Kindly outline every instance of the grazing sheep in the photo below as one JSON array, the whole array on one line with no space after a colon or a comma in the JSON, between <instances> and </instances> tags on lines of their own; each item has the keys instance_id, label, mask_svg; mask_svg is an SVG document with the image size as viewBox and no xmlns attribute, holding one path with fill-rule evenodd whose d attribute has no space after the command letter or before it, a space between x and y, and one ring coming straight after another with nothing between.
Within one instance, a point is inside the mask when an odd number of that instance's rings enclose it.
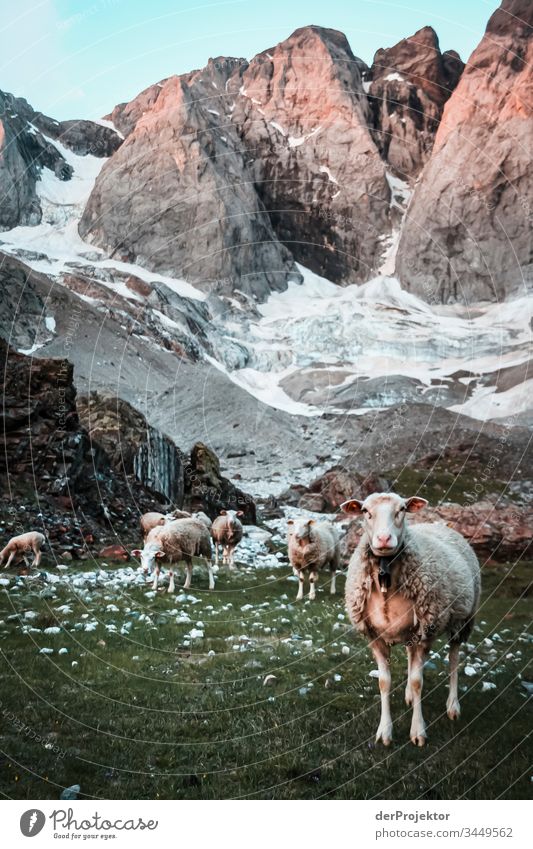
<instances>
[{"instance_id":1,"label":"grazing sheep","mask_svg":"<svg viewBox=\"0 0 533 849\"><path fill-rule=\"evenodd\" d=\"M302 600L304 592L304 580L307 575L310 585L309 599L314 601L316 594L316 585L319 569L329 566L331 570L331 594L335 594L336 588L336 573L340 565L340 554L337 530L331 523L326 521L318 523L313 519L304 519L295 524L293 520L288 520L288 549L289 559L295 575L299 578L299 587L296 600Z\"/></svg>"},{"instance_id":2,"label":"grazing sheep","mask_svg":"<svg viewBox=\"0 0 533 849\"><path fill-rule=\"evenodd\" d=\"M5 558L8 557L7 562L3 568L8 568L14 559L18 559L23 558L26 566L29 566L28 560L26 556L27 552L32 551L34 555L34 558L30 568L34 566L39 567L41 560L41 549L45 542L45 537L41 532L31 531L12 537L4 548L0 553L0 565L2 565Z\"/></svg>"},{"instance_id":3,"label":"grazing sheep","mask_svg":"<svg viewBox=\"0 0 533 849\"><path fill-rule=\"evenodd\" d=\"M146 539L143 550L136 549L132 551L132 555L141 558L141 564L146 572L155 571L153 590L157 589L160 570L160 560L166 560L172 565L169 571L170 580L168 590L169 594L175 591L173 564L183 560L186 564L187 573L184 589L188 589L191 585L192 573L192 560L194 556L205 558L209 577L209 589L214 589L214 580L211 562L212 549L210 536L208 530L201 521L190 518L185 518L168 522L161 526L157 526L150 531Z\"/></svg>"},{"instance_id":4,"label":"grazing sheep","mask_svg":"<svg viewBox=\"0 0 533 849\"><path fill-rule=\"evenodd\" d=\"M423 746L427 738L421 703L424 663L434 639L442 633L448 634L450 680L447 712L450 719L457 719L460 714L458 695L458 660L460 644L467 639L473 626L480 595L480 571L476 555L461 534L444 525L436 524L407 525L405 515L417 511L427 505L427 500L417 497L403 498L393 493L374 493L363 501L352 499L340 506L348 514L363 515L364 533L350 560L346 585L346 607L353 625L368 638L378 668L381 697L381 719L375 739L389 745L392 738L392 723L389 701L391 682L389 663L391 646L400 643L406 644L408 661L408 680L404 699L413 709L410 737L414 745Z\"/></svg>"},{"instance_id":5,"label":"grazing sheep","mask_svg":"<svg viewBox=\"0 0 533 849\"><path fill-rule=\"evenodd\" d=\"M234 566L234 550L241 540L243 536L243 526L239 518L244 515L243 511L227 510L221 510L219 516L212 522L211 533L215 547L215 563L218 567L219 549L220 545L223 549L223 564L228 564L231 570Z\"/></svg>"}]
</instances>

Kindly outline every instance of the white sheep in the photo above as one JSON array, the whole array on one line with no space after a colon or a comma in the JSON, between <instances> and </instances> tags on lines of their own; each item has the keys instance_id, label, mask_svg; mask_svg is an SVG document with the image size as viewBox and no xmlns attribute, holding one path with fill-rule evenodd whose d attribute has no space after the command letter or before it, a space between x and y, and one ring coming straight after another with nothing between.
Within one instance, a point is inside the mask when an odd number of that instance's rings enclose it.
<instances>
[{"instance_id":1,"label":"white sheep","mask_svg":"<svg viewBox=\"0 0 533 849\"><path fill-rule=\"evenodd\" d=\"M214 589L214 580L211 561L212 552L210 535L206 527L201 521L190 518L185 518L167 522L163 525L155 527L148 533L143 550L136 549L132 551L132 555L141 558L141 565L146 572L154 571L153 589L157 590L160 571L160 564L163 560L170 563L168 592L173 593L175 589L173 564L183 560L186 564L187 573L184 589L188 589L191 585L192 573L192 557L198 557L205 558L209 577L209 589Z\"/></svg>"},{"instance_id":2,"label":"white sheep","mask_svg":"<svg viewBox=\"0 0 533 849\"><path fill-rule=\"evenodd\" d=\"M202 521L208 530L211 531L212 525L212 521L206 513L202 511L196 511L191 514L192 518L199 519L197 520Z\"/></svg>"},{"instance_id":3,"label":"white sheep","mask_svg":"<svg viewBox=\"0 0 533 849\"><path fill-rule=\"evenodd\" d=\"M140 525L143 538L144 540L150 531L155 527L161 526L170 521L180 518L191 518L191 513L177 509L169 513L165 514L154 511L143 514L140 519Z\"/></svg>"},{"instance_id":4,"label":"white sheep","mask_svg":"<svg viewBox=\"0 0 533 849\"><path fill-rule=\"evenodd\" d=\"M14 559L18 559L23 558L26 566L30 566L26 555L30 550L34 553L34 558L30 568L39 566L41 561L41 549L45 542L45 537L41 532L31 531L12 537L4 548L0 553L0 565L2 565L5 558L8 557L7 562L3 568L8 568Z\"/></svg>"},{"instance_id":5,"label":"white sheep","mask_svg":"<svg viewBox=\"0 0 533 849\"><path fill-rule=\"evenodd\" d=\"M243 526L239 517L244 515L243 511L227 510L221 510L219 516L212 522L211 533L215 547L215 563L218 567L219 557L219 545L223 550L223 564L228 564L231 570L234 565L234 550L241 540L243 536Z\"/></svg>"},{"instance_id":6,"label":"white sheep","mask_svg":"<svg viewBox=\"0 0 533 849\"><path fill-rule=\"evenodd\" d=\"M292 520L288 520L288 555L294 573L299 579L299 587L296 600L303 599L305 579L307 576L310 584L309 599L314 600L316 596L316 586L319 569L329 567L331 571L331 595L336 593L336 573L340 565L340 557L339 542L337 530L332 523L325 521L318 523L313 519L304 519L296 523Z\"/></svg>"},{"instance_id":7,"label":"white sheep","mask_svg":"<svg viewBox=\"0 0 533 849\"><path fill-rule=\"evenodd\" d=\"M427 738L421 703L424 663L434 639L442 633L448 634L450 680L447 712L450 719L457 719L460 714L458 695L458 661L460 644L467 639L473 626L480 595L480 570L476 555L461 534L442 524L407 525L406 514L418 511L427 505L427 500L417 497L403 498L393 493L374 493L363 501L352 499L340 506L348 514L363 515L364 533L350 560L346 585L346 607L353 625L368 638L378 669L381 698L381 720L375 738L388 746L393 738L389 698L391 685L390 662L390 646L401 643L407 646L408 676L405 699L413 708L410 736L414 745L423 746Z\"/></svg>"}]
</instances>

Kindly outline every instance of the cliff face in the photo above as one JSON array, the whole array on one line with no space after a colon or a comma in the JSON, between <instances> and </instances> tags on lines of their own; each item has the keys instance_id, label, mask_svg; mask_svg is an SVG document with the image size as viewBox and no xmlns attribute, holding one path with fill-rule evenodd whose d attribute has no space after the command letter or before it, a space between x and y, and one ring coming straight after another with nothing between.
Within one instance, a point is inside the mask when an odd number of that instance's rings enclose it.
<instances>
[{"instance_id":1,"label":"cliff face","mask_svg":"<svg viewBox=\"0 0 533 849\"><path fill-rule=\"evenodd\" d=\"M370 72L369 98L372 109L375 129L374 136L382 156L402 179L416 177L430 156L445 104L458 82L464 67L459 55L453 51L441 53L437 35L431 27L424 27L409 38L404 39L391 48L377 50Z\"/></svg>"},{"instance_id":2,"label":"cliff face","mask_svg":"<svg viewBox=\"0 0 533 849\"><path fill-rule=\"evenodd\" d=\"M70 181L73 171L60 149L54 141L81 156L89 154L98 157L108 157L121 145L121 139L114 130L87 120L58 122L36 111L23 99L0 91L0 230L6 230L19 225L32 226L40 223L42 214L38 185L43 168L49 168L59 180Z\"/></svg>"},{"instance_id":3,"label":"cliff face","mask_svg":"<svg viewBox=\"0 0 533 849\"><path fill-rule=\"evenodd\" d=\"M390 230L389 211L390 193L383 162L370 134L371 114L360 76L366 66L354 56L344 35L334 30L310 26L298 30L285 41L255 57L243 71L232 117L249 156L256 189L270 216L276 235L289 249L297 261L331 280L341 283L367 279L379 266L383 250L382 239Z\"/></svg>"},{"instance_id":4,"label":"cliff face","mask_svg":"<svg viewBox=\"0 0 533 849\"><path fill-rule=\"evenodd\" d=\"M489 21L484 38L472 55L457 87L445 108L431 157L414 192L399 246L397 270L404 285L428 300L449 301L500 300L533 281L533 241L531 237L531 200L533 196L533 175L531 167L531 141L533 129L533 5L528 0L505 0Z\"/></svg>"},{"instance_id":5,"label":"cliff face","mask_svg":"<svg viewBox=\"0 0 533 849\"><path fill-rule=\"evenodd\" d=\"M101 171L80 223L80 233L87 240L104 248L114 257L140 263L146 267L194 282L200 288L229 294L236 288L262 301L272 290L285 288L294 271L294 262L288 250L277 240L260 199L255 191L242 146L229 117L230 96L225 89L234 67L228 59L221 63L214 60L203 71L168 79L160 85L159 93L141 99L147 110L124 107L117 117L121 126L130 131L122 146Z\"/></svg>"}]
</instances>

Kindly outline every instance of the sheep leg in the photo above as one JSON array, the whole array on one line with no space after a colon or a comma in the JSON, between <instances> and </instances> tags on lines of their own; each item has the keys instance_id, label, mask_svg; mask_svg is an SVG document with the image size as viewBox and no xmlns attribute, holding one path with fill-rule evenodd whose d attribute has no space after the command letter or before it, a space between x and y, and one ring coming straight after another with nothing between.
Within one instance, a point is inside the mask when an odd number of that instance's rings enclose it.
<instances>
[{"instance_id":1,"label":"sheep leg","mask_svg":"<svg viewBox=\"0 0 533 849\"><path fill-rule=\"evenodd\" d=\"M377 639L371 643L371 648L373 655L378 667L379 677L379 686L381 698L381 714L380 721L376 735L376 742L381 740L384 746L390 745L392 738L393 726L390 708L391 675L390 668L390 648L382 639Z\"/></svg>"},{"instance_id":2,"label":"sheep leg","mask_svg":"<svg viewBox=\"0 0 533 849\"><path fill-rule=\"evenodd\" d=\"M309 600L315 600L316 596L316 585L318 577L318 573L315 571L311 571L309 578L310 585Z\"/></svg>"},{"instance_id":3,"label":"sheep leg","mask_svg":"<svg viewBox=\"0 0 533 849\"><path fill-rule=\"evenodd\" d=\"M405 701L407 706L412 706L412 693L410 680L411 670L411 653L410 651L411 645L406 646L407 660L407 664L408 668L407 671L407 682L405 692Z\"/></svg>"},{"instance_id":4,"label":"sheep leg","mask_svg":"<svg viewBox=\"0 0 533 849\"><path fill-rule=\"evenodd\" d=\"M411 742L415 745L420 746L424 746L426 741L426 728L422 713L423 668L427 651L427 647L420 644L409 648L411 655L411 665L409 677L409 681L412 697L412 704L413 710L410 734Z\"/></svg>"},{"instance_id":5,"label":"sheep leg","mask_svg":"<svg viewBox=\"0 0 533 849\"><path fill-rule=\"evenodd\" d=\"M42 553L41 555L41 550L38 549L37 551L34 551L34 561L33 559L32 567L38 568L40 564Z\"/></svg>"},{"instance_id":6,"label":"sheep leg","mask_svg":"<svg viewBox=\"0 0 533 849\"><path fill-rule=\"evenodd\" d=\"M218 569L219 563L219 543L217 542L215 542L215 565Z\"/></svg>"},{"instance_id":7,"label":"sheep leg","mask_svg":"<svg viewBox=\"0 0 533 849\"><path fill-rule=\"evenodd\" d=\"M191 559L186 561L186 578L185 583L183 589L189 589L191 585L193 568Z\"/></svg>"},{"instance_id":8,"label":"sheep leg","mask_svg":"<svg viewBox=\"0 0 533 849\"><path fill-rule=\"evenodd\" d=\"M209 589L212 590L215 588L214 576L213 571L211 560L206 560L209 582Z\"/></svg>"},{"instance_id":9,"label":"sheep leg","mask_svg":"<svg viewBox=\"0 0 533 849\"><path fill-rule=\"evenodd\" d=\"M167 592L170 594L175 592L175 588L174 571L172 566L171 565L169 572L169 584Z\"/></svg>"},{"instance_id":10,"label":"sheep leg","mask_svg":"<svg viewBox=\"0 0 533 849\"><path fill-rule=\"evenodd\" d=\"M304 574L301 570L298 574L299 582L299 586L297 595L296 600L301 600L303 599L304 589Z\"/></svg>"},{"instance_id":11,"label":"sheep leg","mask_svg":"<svg viewBox=\"0 0 533 849\"><path fill-rule=\"evenodd\" d=\"M458 668L460 644L457 642L451 642L449 652L449 670L450 674L449 693L447 704L447 715L452 720L457 720L460 716L460 707L458 693Z\"/></svg>"},{"instance_id":12,"label":"sheep leg","mask_svg":"<svg viewBox=\"0 0 533 849\"><path fill-rule=\"evenodd\" d=\"M14 550L10 552L9 557L4 567L4 568L8 568L12 562L15 557L16 553L16 551Z\"/></svg>"},{"instance_id":13,"label":"sheep leg","mask_svg":"<svg viewBox=\"0 0 533 849\"><path fill-rule=\"evenodd\" d=\"M336 592L336 571L333 567L331 574L331 583L330 594L335 596Z\"/></svg>"},{"instance_id":14,"label":"sheep leg","mask_svg":"<svg viewBox=\"0 0 533 849\"><path fill-rule=\"evenodd\" d=\"M152 586L152 590L157 590L158 586L158 582L160 571L160 566L156 564L154 567L154 580Z\"/></svg>"}]
</instances>

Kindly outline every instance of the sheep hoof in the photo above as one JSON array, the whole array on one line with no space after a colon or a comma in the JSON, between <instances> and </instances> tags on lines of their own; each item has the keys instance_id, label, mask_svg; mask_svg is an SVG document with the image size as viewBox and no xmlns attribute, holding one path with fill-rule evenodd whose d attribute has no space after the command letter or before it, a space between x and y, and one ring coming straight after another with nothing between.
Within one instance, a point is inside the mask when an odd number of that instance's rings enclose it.
<instances>
[{"instance_id":1,"label":"sheep hoof","mask_svg":"<svg viewBox=\"0 0 533 849\"><path fill-rule=\"evenodd\" d=\"M458 720L460 717L460 708L458 700L454 700L447 705L447 714L449 719L453 721L454 720Z\"/></svg>"},{"instance_id":2,"label":"sheep hoof","mask_svg":"<svg viewBox=\"0 0 533 849\"><path fill-rule=\"evenodd\" d=\"M375 742L377 743L381 740L382 744L387 747L391 745L392 739L392 726L384 726L383 729L380 725L376 734Z\"/></svg>"},{"instance_id":3,"label":"sheep hoof","mask_svg":"<svg viewBox=\"0 0 533 849\"><path fill-rule=\"evenodd\" d=\"M416 735L416 734L411 736L411 742L416 746L421 747L425 746L426 742L426 735L424 734L420 734Z\"/></svg>"}]
</instances>

